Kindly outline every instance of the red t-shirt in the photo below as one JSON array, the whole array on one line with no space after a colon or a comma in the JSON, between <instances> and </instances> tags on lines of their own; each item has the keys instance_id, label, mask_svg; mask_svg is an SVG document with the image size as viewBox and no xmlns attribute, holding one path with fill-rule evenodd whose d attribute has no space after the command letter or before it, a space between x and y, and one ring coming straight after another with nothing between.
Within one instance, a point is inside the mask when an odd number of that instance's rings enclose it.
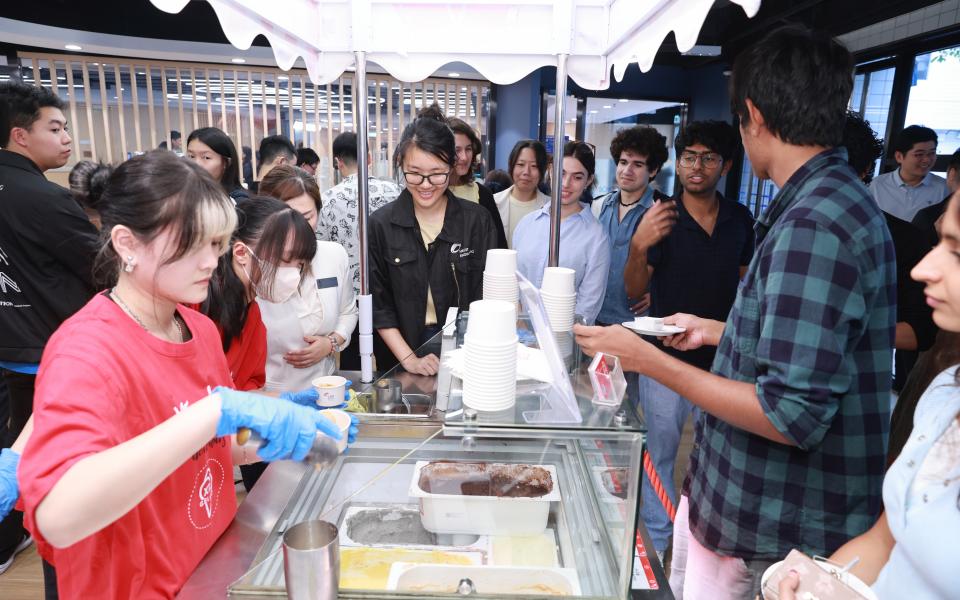
<instances>
[{"instance_id":1,"label":"red t-shirt","mask_svg":"<svg viewBox=\"0 0 960 600\"><path fill-rule=\"evenodd\" d=\"M192 334L191 341L175 345L148 334L107 297L98 294L54 333L43 354L34 397L35 428L23 454L19 470L26 525L33 535L41 555L56 567L59 593L62 598L137 599L172 598L234 517L236 509L229 437L214 438L162 482L128 513L100 531L62 550L50 546L39 533L34 516L38 505L71 466L87 456L113 447L149 430L207 394L208 386L232 385L216 326L204 316L183 306L177 307Z\"/></svg>"},{"instance_id":2,"label":"red t-shirt","mask_svg":"<svg viewBox=\"0 0 960 600\"><path fill-rule=\"evenodd\" d=\"M251 302L248 308L248 312L244 326L239 336L234 338L226 354L228 364L234 388L242 391L259 390L265 385L266 377L265 367L267 356L267 334L257 302Z\"/></svg>"}]
</instances>

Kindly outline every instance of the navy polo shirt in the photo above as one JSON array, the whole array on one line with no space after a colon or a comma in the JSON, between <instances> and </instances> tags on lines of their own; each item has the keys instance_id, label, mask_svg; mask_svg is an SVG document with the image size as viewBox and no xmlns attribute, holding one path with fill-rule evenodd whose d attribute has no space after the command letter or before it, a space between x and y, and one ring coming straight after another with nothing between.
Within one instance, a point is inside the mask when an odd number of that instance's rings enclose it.
<instances>
[{"instance_id":1,"label":"navy polo shirt","mask_svg":"<svg viewBox=\"0 0 960 600\"><path fill-rule=\"evenodd\" d=\"M740 279L740 267L748 265L753 255L755 237L754 220L746 207L736 202L727 200L718 193L719 211L713 232L710 236L685 209L681 198L675 198L678 220L671 232L659 243L648 250L648 263L654 270L649 286L651 297L650 315L659 318L682 312L725 322L735 299ZM705 347L685 352L663 347L666 352L702 369L710 370L716 347Z\"/></svg>"}]
</instances>

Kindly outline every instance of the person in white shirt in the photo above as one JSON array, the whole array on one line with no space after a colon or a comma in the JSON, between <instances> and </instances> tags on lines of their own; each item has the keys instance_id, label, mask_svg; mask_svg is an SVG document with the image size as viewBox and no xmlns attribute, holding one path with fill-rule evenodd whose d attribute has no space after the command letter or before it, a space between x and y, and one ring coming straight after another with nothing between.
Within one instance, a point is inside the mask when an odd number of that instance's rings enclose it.
<instances>
[{"instance_id":1,"label":"person in white shirt","mask_svg":"<svg viewBox=\"0 0 960 600\"><path fill-rule=\"evenodd\" d=\"M535 140L522 140L513 147L508 160L509 174L513 181L512 186L494 195L495 202L500 213L501 219L510 249L514 248L513 239L516 226L524 217L550 202L550 197L538 190L538 185L542 183L547 172L547 153L542 143Z\"/></svg>"},{"instance_id":2,"label":"person in white shirt","mask_svg":"<svg viewBox=\"0 0 960 600\"><path fill-rule=\"evenodd\" d=\"M267 336L266 392L309 387L315 377L332 374L336 369L334 354L346 348L358 321L358 312L347 251L338 243L317 241L317 251L311 264L312 277L302 279L298 289L285 298L274 298L275 302L258 299ZM301 213L315 231L321 202L319 189L314 178L304 170L286 164L273 168L261 182L259 192L277 198Z\"/></svg>"},{"instance_id":3,"label":"person in white shirt","mask_svg":"<svg viewBox=\"0 0 960 600\"><path fill-rule=\"evenodd\" d=\"M917 125L911 125L900 132L896 139L894 147L894 157L899 166L896 170L878 176L870 183L870 190L881 209L887 214L907 222L912 222L917 213L924 208L943 202L949 192L946 181L930 172L936 160L938 138L936 132L929 128Z\"/></svg>"}]
</instances>

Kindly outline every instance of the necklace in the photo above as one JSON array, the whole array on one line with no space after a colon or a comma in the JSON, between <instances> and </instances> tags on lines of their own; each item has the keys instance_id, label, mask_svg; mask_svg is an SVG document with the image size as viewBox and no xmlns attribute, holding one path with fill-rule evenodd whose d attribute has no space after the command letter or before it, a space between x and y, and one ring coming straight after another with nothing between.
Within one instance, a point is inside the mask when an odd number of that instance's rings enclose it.
<instances>
[{"instance_id":1,"label":"necklace","mask_svg":"<svg viewBox=\"0 0 960 600\"><path fill-rule=\"evenodd\" d=\"M137 315L119 296L116 291L116 287L113 287L110 292L110 297L130 316L146 331L150 331L147 326ZM173 320L178 332L180 343L184 343L184 336L182 328L175 314L174 315Z\"/></svg>"},{"instance_id":2,"label":"necklace","mask_svg":"<svg viewBox=\"0 0 960 600\"><path fill-rule=\"evenodd\" d=\"M622 200L622 196L621 196L617 198L620 205L621 206L626 207L630 207L635 205L639 203L642 198L642 197L631 203L624 203Z\"/></svg>"}]
</instances>

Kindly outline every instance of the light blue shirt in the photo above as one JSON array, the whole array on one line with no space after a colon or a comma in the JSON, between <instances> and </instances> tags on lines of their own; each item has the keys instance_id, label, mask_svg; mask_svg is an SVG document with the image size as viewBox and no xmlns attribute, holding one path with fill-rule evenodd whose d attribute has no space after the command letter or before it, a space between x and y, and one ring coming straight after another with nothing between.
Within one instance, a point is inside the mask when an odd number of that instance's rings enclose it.
<instances>
[{"instance_id":1,"label":"light blue shirt","mask_svg":"<svg viewBox=\"0 0 960 600\"><path fill-rule=\"evenodd\" d=\"M946 181L941 177L928 173L918 186L911 186L905 183L899 174L899 168L894 171L877 176L870 184L870 191L877 203L884 212L905 221L910 222L921 209L944 201L949 193Z\"/></svg>"},{"instance_id":2,"label":"light blue shirt","mask_svg":"<svg viewBox=\"0 0 960 600\"><path fill-rule=\"evenodd\" d=\"M580 212L568 217L561 222L560 239L559 266L573 269L575 273L575 285L577 292L575 313L583 317L588 324L592 324L596 318L604 298L610 262L610 253L608 239L600 224L593 215L589 207L584 207ZM518 253L518 270L537 287L541 286L544 269L548 266L550 219L549 204L523 217L517 225L512 240L512 246Z\"/></svg>"},{"instance_id":3,"label":"light blue shirt","mask_svg":"<svg viewBox=\"0 0 960 600\"><path fill-rule=\"evenodd\" d=\"M619 219L619 209L620 191L615 191L604 198L600 211L599 220L608 238L611 250L610 255L610 268L604 298L598 318L602 323L615 324L633 320L634 316L629 307L637 301L628 298L624 281L624 272L630 249L630 242L642 217L654 203L654 188L649 186L635 207L628 211L622 220Z\"/></svg>"},{"instance_id":4,"label":"light blue shirt","mask_svg":"<svg viewBox=\"0 0 960 600\"><path fill-rule=\"evenodd\" d=\"M960 390L955 382L957 367L951 367L936 377L919 401L914 418L914 429L898 458L886 473L883 488L883 498L889 527L896 543L873 588L880 600L908 598L912 600L930 600L955 597L960 589L960 509L957 504L960 487L957 461L953 461L949 472L942 475L945 482L928 482L923 488L911 491L911 486L922 485L916 480L925 459L934 444L960 412Z\"/></svg>"}]
</instances>

